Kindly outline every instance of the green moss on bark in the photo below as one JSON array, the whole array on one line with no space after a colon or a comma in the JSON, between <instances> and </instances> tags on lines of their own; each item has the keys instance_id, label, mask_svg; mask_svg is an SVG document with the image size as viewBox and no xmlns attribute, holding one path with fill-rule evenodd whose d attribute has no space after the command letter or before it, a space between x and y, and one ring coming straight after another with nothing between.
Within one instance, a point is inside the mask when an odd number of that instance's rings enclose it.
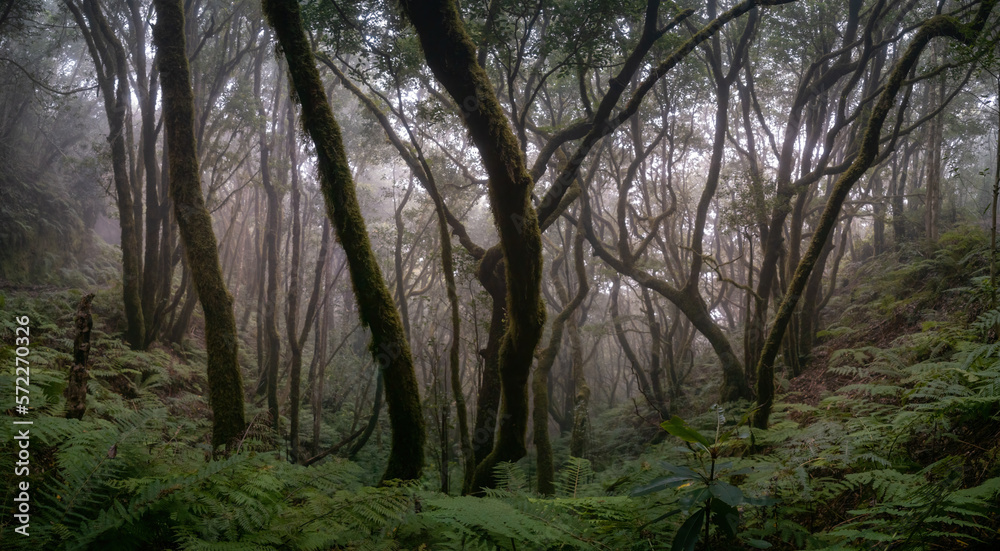
<instances>
[{"instance_id":1,"label":"green moss on bark","mask_svg":"<svg viewBox=\"0 0 1000 551\"><path fill-rule=\"evenodd\" d=\"M501 383L500 423L494 447L477 468L475 482L476 488L491 485L494 464L503 461L516 461L525 455L528 414L528 379L535 349L540 339L545 319L545 311L540 292L542 272L542 242L537 215L529 200L533 184L518 144L485 72L478 64L475 49L452 0L438 0L429 2L403 1L403 8L416 30L428 64L437 79L462 109L465 122L489 175L489 193L492 212L499 233L505 268L508 320L506 332L501 340L497 364Z\"/></svg>"},{"instance_id":2,"label":"green moss on bark","mask_svg":"<svg viewBox=\"0 0 1000 551\"><path fill-rule=\"evenodd\" d=\"M419 393L410 350L400 318L384 280L369 241L365 223L357 199L339 127L330 108L301 20L299 5L295 0L263 0L264 12L277 37L289 66L289 71L302 111L302 124L316 145L321 184L328 212L345 252L362 323L370 328L372 334L371 353L382 370L392 432L392 447L383 480L420 478L424 462L425 429L420 404Z\"/></svg>"},{"instance_id":3,"label":"green moss on bark","mask_svg":"<svg viewBox=\"0 0 1000 551\"><path fill-rule=\"evenodd\" d=\"M158 18L153 35L157 49L162 80L164 120L168 147L169 189L185 254L205 316L206 347L208 359L207 372L210 405L213 412L212 446L232 446L241 438L245 427L244 408L244 393L238 358L238 343L232 298L225 286L211 217L202 195L194 129L194 104L184 38L184 13L180 0L154 0Z\"/></svg>"}]
</instances>

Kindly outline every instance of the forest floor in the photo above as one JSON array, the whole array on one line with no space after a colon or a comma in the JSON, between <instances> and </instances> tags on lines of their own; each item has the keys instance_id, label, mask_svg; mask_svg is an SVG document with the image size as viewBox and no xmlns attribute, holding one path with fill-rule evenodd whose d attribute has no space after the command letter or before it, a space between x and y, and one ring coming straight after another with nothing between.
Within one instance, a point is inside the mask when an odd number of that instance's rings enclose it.
<instances>
[{"instance_id":1,"label":"forest floor","mask_svg":"<svg viewBox=\"0 0 1000 551\"><path fill-rule=\"evenodd\" d=\"M730 404L707 412L713 372L696 381L704 407L689 407L674 429L687 437L686 445L656 427L636 427L633 403L597 414L588 459L569 457L565 437L554 440L558 466L556 497L541 497L533 491L534 456L498 467L499 487L482 498L444 495L431 468L419 484L373 488L371 474L385 461L382 446L370 445L355 459L332 458L309 467L289 463L271 430L256 423L241 452L221 461L210 461L209 430L200 321L194 324L195 338L141 352L129 350L118 337L123 322L117 289L101 289L95 302L88 412L81 422L63 419L61 395L72 342L73 310L81 292L49 285L0 285L0 361L13 366L11 313L31 315L31 406L39 411L33 427L31 487L37 500L32 547L7 547L11 519L0 519L0 549L468 549L666 549L706 507L715 511L708 531L713 549L998 549L1000 520L996 497L1000 492L1000 345L985 318L1000 322L1000 312L986 309L984 235L953 231L934 247L912 247L849 265L825 312L811 362L802 374L784 383L769 429L748 431L739 421L749 404ZM0 471L13 469L10 424L0 424ZM324 434L349 433L350 421L344 412L323 417ZM248 419L263 417L263 406L248 401ZM0 370L0 384L14 385L13 372ZM253 346L245 346L245 365L254 365ZM0 491L9 511L14 493ZM13 398L5 398L0 410L11 411ZM452 476L458 480L461 465L455 460ZM731 510L709 496L734 503Z\"/></svg>"}]
</instances>

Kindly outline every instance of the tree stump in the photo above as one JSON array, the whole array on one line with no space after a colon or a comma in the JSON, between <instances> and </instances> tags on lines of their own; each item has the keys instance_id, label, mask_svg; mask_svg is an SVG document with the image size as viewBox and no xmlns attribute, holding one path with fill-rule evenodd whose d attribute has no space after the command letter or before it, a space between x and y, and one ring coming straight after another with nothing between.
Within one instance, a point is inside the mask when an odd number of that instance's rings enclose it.
<instances>
[{"instance_id":1,"label":"tree stump","mask_svg":"<svg viewBox=\"0 0 1000 551\"><path fill-rule=\"evenodd\" d=\"M89 376L87 369L87 364L90 348L90 339L93 322L91 312L91 304L95 295L91 293L83 297L79 304L75 319L77 334L75 338L73 355L74 361L69 373L68 384L64 392L67 401L66 406L66 419L82 419L86 409L87 383Z\"/></svg>"}]
</instances>

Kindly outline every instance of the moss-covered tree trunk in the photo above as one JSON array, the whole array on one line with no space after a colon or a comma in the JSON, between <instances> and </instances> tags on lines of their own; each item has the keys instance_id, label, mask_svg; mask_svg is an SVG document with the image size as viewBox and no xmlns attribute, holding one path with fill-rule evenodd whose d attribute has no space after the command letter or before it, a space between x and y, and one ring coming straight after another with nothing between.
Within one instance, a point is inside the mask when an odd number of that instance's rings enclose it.
<instances>
[{"instance_id":1,"label":"moss-covered tree trunk","mask_svg":"<svg viewBox=\"0 0 1000 551\"><path fill-rule=\"evenodd\" d=\"M292 82L302 109L302 123L316 145L321 183L328 213L347 258L361 321L372 333L371 352L384 379L386 398L392 430L392 447L383 480L419 478L424 464L425 427L420 406L419 392L409 345L398 313L374 255L357 199L339 127L328 102L301 19L299 6L296 0L263 0L264 12L276 35L288 64Z\"/></svg>"},{"instance_id":2,"label":"moss-covered tree trunk","mask_svg":"<svg viewBox=\"0 0 1000 551\"><path fill-rule=\"evenodd\" d=\"M545 319L545 311L540 289L542 274L542 246L537 214L530 202L533 181L528 172L519 146L485 72L477 63L476 50L462 22L453 0L437 0L428 2L403 1L403 9L415 28L428 64L437 79L463 111L465 123L478 149L489 178L489 193L492 212L500 237L500 247L503 253L507 291L508 324L499 350L498 367L502 392L499 429L493 451L478 465L474 484L476 488L491 485L493 469L498 462L518 460L525 455L528 414L528 380L534 351L540 339Z\"/></svg>"},{"instance_id":3,"label":"moss-covered tree trunk","mask_svg":"<svg viewBox=\"0 0 1000 551\"><path fill-rule=\"evenodd\" d=\"M169 163L169 190L185 254L205 317L206 346L208 359L207 372L210 405L213 413L212 446L233 446L245 430L244 408L244 392L238 360L238 343L232 299L225 286L210 214L206 207L202 193L194 130L194 107L189 68L185 51L184 16L181 0L154 0L158 18L153 32L162 78L163 108Z\"/></svg>"},{"instance_id":4,"label":"moss-covered tree trunk","mask_svg":"<svg viewBox=\"0 0 1000 551\"><path fill-rule=\"evenodd\" d=\"M407 126L411 147L404 145L393 125L378 104L353 83L328 56L317 54L317 58L326 65L378 120L390 141L434 202L441 242L442 264L451 313L452 331L449 358L452 392L456 404L459 438L462 448L464 474L463 479L463 494L470 491L476 463L476 458L469 432L467 409L461 383L459 354L461 323L458 298L454 278L454 262L452 256L452 241L450 227L458 236L460 241L473 258L482 259L486 252L470 239L464 227L449 211L440 193L431 168L424 157L420 146ZM484 373L479 405L494 416L499 402L499 384L495 359L484 363L489 369ZM405 331L409 337L408 317L405 300L400 300L404 295L402 281L402 205L405 199L396 210L397 239L395 256L397 295ZM502 335L504 292L499 292L497 302L501 307L501 315L494 314L495 327L502 330L494 332L491 325L491 336L495 335L497 343ZM482 432L490 437L488 449L492 447L492 428ZM496 389L495 399L482 397L491 395L490 388ZM401 116L403 125L409 124ZM408 187L406 198L411 193Z\"/></svg>"}]
</instances>

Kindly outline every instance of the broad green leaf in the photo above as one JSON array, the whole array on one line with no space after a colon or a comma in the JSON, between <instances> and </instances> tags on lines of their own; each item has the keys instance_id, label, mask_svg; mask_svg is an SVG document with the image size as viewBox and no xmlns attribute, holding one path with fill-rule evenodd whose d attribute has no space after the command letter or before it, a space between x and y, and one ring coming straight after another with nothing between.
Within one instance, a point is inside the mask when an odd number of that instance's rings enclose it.
<instances>
[{"instance_id":1,"label":"broad green leaf","mask_svg":"<svg viewBox=\"0 0 1000 551\"><path fill-rule=\"evenodd\" d=\"M739 512L735 507L728 504L719 499L712 501L711 508L714 513L712 517L714 524L730 538L735 538L737 529L739 522Z\"/></svg>"},{"instance_id":2,"label":"broad green leaf","mask_svg":"<svg viewBox=\"0 0 1000 551\"><path fill-rule=\"evenodd\" d=\"M703 479L704 477L693 470L687 467L675 465L661 460L659 463L661 467L679 476L694 479Z\"/></svg>"},{"instance_id":3,"label":"broad green leaf","mask_svg":"<svg viewBox=\"0 0 1000 551\"><path fill-rule=\"evenodd\" d=\"M694 443L700 443L707 447L712 445L712 442L698 431L691 427L680 417L675 415L669 420L661 423L661 427L669 433L687 442Z\"/></svg>"},{"instance_id":4,"label":"broad green leaf","mask_svg":"<svg viewBox=\"0 0 1000 551\"><path fill-rule=\"evenodd\" d=\"M679 500L679 504L683 507L689 509L706 501L711 497L711 494L707 488L701 488L687 495L685 495Z\"/></svg>"},{"instance_id":5,"label":"broad green leaf","mask_svg":"<svg viewBox=\"0 0 1000 551\"><path fill-rule=\"evenodd\" d=\"M744 497L742 491L737 487L717 479L710 484L709 489L713 495L729 505L734 507L738 505L742 502Z\"/></svg>"},{"instance_id":6,"label":"broad green leaf","mask_svg":"<svg viewBox=\"0 0 1000 551\"><path fill-rule=\"evenodd\" d=\"M674 539L671 547L672 551L692 551L699 540L700 532L704 519L704 512L699 510L688 518L679 529Z\"/></svg>"},{"instance_id":7,"label":"broad green leaf","mask_svg":"<svg viewBox=\"0 0 1000 551\"><path fill-rule=\"evenodd\" d=\"M645 485L633 489L630 495L633 497L637 497L646 495L657 492L669 487L677 488L691 479L687 477L672 476L668 477L661 477L656 479Z\"/></svg>"},{"instance_id":8,"label":"broad green leaf","mask_svg":"<svg viewBox=\"0 0 1000 551\"><path fill-rule=\"evenodd\" d=\"M745 543L755 548L762 549L767 549L772 547L772 544L766 541L757 539L749 539L744 541Z\"/></svg>"}]
</instances>

